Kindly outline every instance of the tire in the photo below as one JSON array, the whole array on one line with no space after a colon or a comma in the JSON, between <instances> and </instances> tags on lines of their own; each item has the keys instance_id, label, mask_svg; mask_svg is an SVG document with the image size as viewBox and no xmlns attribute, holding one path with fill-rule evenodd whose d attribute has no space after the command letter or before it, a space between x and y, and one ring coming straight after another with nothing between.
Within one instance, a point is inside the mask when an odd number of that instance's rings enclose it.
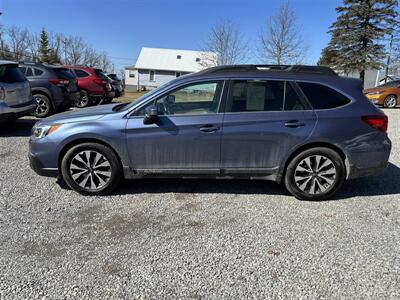
<instances>
[{"instance_id":1,"label":"tire","mask_svg":"<svg viewBox=\"0 0 400 300\"><path fill-rule=\"evenodd\" d=\"M33 96L37 103L37 105L35 109L32 114L36 117L39 118L43 118L48 116L52 114L54 110L51 102L50 99L46 96L42 94L34 94Z\"/></svg>"},{"instance_id":2,"label":"tire","mask_svg":"<svg viewBox=\"0 0 400 300\"><path fill-rule=\"evenodd\" d=\"M389 95L385 98L384 103L384 105L382 105L386 108L393 108L397 106L397 96L395 95Z\"/></svg>"},{"instance_id":3,"label":"tire","mask_svg":"<svg viewBox=\"0 0 400 300\"><path fill-rule=\"evenodd\" d=\"M112 102L113 98L109 97L105 97L101 99L99 103L100 105L104 104L108 104Z\"/></svg>"},{"instance_id":4,"label":"tire","mask_svg":"<svg viewBox=\"0 0 400 300\"><path fill-rule=\"evenodd\" d=\"M290 161L285 174L285 185L289 192L299 200L309 200L313 201L326 200L332 197L339 189L345 180L346 174L344 162L337 152L328 148L319 147L317 148L313 148L300 153Z\"/></svg>"},{"instance_id":5,"label":"tire","mask_svg":"<svg viewBox=\"0 0 400 300\"><path fill-rule=\"evenodd\" d=\"M82 108L83 108L91 106L92 102L91 99L88 94L87 91L82 90L81 92L81 96L76 99L75 102L75 107Z\"/></svg>"},{"instance_id":6,"label":"tire","mask_svg":"<svg viewBox=\"0 0 400 300\"><path fill-rule=\"evenodd\" d=\"M71 189L83 195L103 195L111 193L119 184L122 178L122 167L115 153L108 147L101 144L93 143L84 143L75 146L68 150L62 159L61 166L61 173L64 180Z\"/></svg>"}]
</instances>

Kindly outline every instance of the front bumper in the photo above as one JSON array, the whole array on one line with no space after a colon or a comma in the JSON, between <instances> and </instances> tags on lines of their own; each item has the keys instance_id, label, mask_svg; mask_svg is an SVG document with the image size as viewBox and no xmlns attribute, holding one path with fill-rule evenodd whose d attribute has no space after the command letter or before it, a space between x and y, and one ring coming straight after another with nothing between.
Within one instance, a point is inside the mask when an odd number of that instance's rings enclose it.
<instances>
[{"instance_id":1,"label":"front bumper","mask_svg":"<svg viewBox=\"0 0 400 300\"><path fill-rule=\"evenodd\" d=\"M372 95L368 94L365 94L365 95L367 98L369 100L374 104L378 105L383 103L382 94L376 94Z\"/></svg>"},{"instance_id":2,"label":"front bumper","mask_svg":"<svg viewBox=\"0 0 400 300\"><path fill-rule=\"evenodd\" d=\"M31 169L35 171L38 175L42 176L51 177L58 177L58 175L59 173L57 168L46 168L38 158L38 157L31 153L28 154Z\"/></svg>"},{"instance_id":3,"label":"front bumper","mask_svg":"<svg viewBox=\"0 0 400 300\"><path fill-rule=\"evenodd\" d=\"M13 106L9 106L5 103L0 103L0 121L5 121L28 115L30 115L36 107L36 102L32 97L32 100L28 102L21 104Z\"/></svg>"}]
</instances>

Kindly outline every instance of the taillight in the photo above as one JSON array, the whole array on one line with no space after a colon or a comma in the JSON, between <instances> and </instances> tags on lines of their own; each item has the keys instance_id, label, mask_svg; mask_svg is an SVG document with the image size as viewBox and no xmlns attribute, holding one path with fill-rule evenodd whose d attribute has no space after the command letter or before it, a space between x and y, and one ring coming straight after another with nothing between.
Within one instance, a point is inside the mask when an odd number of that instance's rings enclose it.
<instances>
[{"instance_id":1,"label":"taillight","mask_svg":"<svg viewBox=\"0 0 400 300\"><path fill-rule=\"evenodd\" d=\"M5 100L5 89L2 87L0 87L0 100Z\"/></svg>"},{"instance_id":2,"label":"taillight","mask_svg":"<svg viewBox=\"0 0 400 300\"><path fill-rule=\"evenodd\" d=\"M105 85L106 83L106 81L101 79L95 78L93 80L96 84L101 85Z\"/></svg>"},{"instance_id":3,"label":"taillight","mask_svg":"<svg viewBox=\"0 0 400 300\"><path fill-rule=\"evenodd\" d=\"M59 79L51 79L48 81L57 86L63 87L68 85L69 84L69 80Z\"/></svg>"},{"instance_id":4,"label":"taillight","mask_svg":"<svg viewBox=\"0 0 400 300\"><path fill-rule=\"evenodd\" d=\"M378 130L383 132L387 132L388 126L388 117L385 115L373 115L369 116L364 116L363 115L362 120L368 124L372 127Z\"/></svg>"}]
</instances>

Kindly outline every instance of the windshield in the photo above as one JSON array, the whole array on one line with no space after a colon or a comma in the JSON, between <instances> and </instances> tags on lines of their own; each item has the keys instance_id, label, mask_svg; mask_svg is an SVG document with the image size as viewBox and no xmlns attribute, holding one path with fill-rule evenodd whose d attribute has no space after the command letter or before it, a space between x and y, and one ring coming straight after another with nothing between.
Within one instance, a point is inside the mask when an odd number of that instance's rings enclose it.
<instances>
[{"instance_id":1,"label":"windshield","mask_svg":"<svg viewBox=\"0 0 400 300\"><path fill-rule=\"evenodd\" d=\"M175 79L157 88L152 90L138 98L132 101L122 109L120 110L128 110L133 107L140 103L140 102L145 101L154 95L166 89L175 83L177 79Z\"/></svg>"},{"instance_id":2,"label":"windshield","mask_svg":"<svg viewBox=\"0 0 400 300\"><path fill-rule=\"evenodd\" d=\"M378 86L379 87L392 87L399 86L400 84L400 80L398 80L394 81L388 82Z\"/></svg>"}]
</instances>

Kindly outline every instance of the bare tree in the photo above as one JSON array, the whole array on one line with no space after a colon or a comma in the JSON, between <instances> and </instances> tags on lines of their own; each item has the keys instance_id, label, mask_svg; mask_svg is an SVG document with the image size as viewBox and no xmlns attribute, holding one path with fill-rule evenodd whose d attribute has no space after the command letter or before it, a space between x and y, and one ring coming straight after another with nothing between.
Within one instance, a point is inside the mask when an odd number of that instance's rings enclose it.
<instances>
[{"instance_id":1,"label":"bare tree","mask_svg":"<svg viewBox=\"0 0 400 300\"><path fill-rule=\"evenodd\" d=\"M65 59L64 42L66 38L65 37L63 34L59 33L50 32L48 35L49 43L49 47L52 51L54 53L55 57L59 58L63 63L65 63Z\"/></svg>"},{"instance_id":2,"label":"bare tree","mask_svg":"<svg viewBox=\"0 0 400 300\"><path fill-rule=\"evenodd\" d=\"M35 33L30 32L28 35L28 47L27 49L31 56L33 61L35 61L39 59L39 55L40 53L39 48L40 50L39 42L39 38L37 34Z\"/></svg>"},{"instance_id":3,"label":"bare tree","mask_svg":"<svg viewBox=\"0 0 400 300\"><path fill-rule=\"evenodd\" d=\"M65 53L66 55L65 59L67 64L74 65L84 64L83 57L84 59L84 52L86 47L86 43L84 41L81 37L76 37L70 36L65 39Z\"/></svg>"},{"instance_id":4,"label":"bare tree","mask_svg":"<svg viewBox=\"0 0 400 300\"><path fill-rule=\"evenodd\" d=\"M307 48L301 35L300 35L294 12L287 2L281 6L275 15L270 17L265 26L260 32L259 39L260 46L258 50L258 55L261 61L266 63L281 64L298 64L303 62L307 54Z\"/></svg>"},{"instance_id":5,"label":"bare tree","mask_svg":"<svg viewBox=\"0 0 400 300\"><path fill-rule=\"evenodd\" d=\"M9 42L10 51L13 52L14 59L17 60L21 60L27 57L28 56L29 40L29 33L27 29L20 29L22 28L15 26L11 27L7 29L7 34Z\"/></svg>"},{"instance_id":6,"label":"bare tree","mask_svg":"<svg viewBox=\"0 0 400 300\"><path fill-rule=\"evenodd\" d=\"M226 21L221 23L217 24L212 27L208 41L206 43L206 51L204 51L201 60L202 66L207 67L223 65L230 65L242 63L248 60L249 49L248 44L244 39L242 34L240 31L238 26L230 22Z\"/></svg>"},{"instance_id":7,"label":"bare tree","mask_svg":"<svg viewBox=\"0 0 400 300\"><path fill-rule=\"evenodd\" d=\"M114 66L107 54L108 53L102 52L99 57L99 63L100 64L96 65L104 71L110 72L114 72Z\"/></svg>"}]
</instances>

